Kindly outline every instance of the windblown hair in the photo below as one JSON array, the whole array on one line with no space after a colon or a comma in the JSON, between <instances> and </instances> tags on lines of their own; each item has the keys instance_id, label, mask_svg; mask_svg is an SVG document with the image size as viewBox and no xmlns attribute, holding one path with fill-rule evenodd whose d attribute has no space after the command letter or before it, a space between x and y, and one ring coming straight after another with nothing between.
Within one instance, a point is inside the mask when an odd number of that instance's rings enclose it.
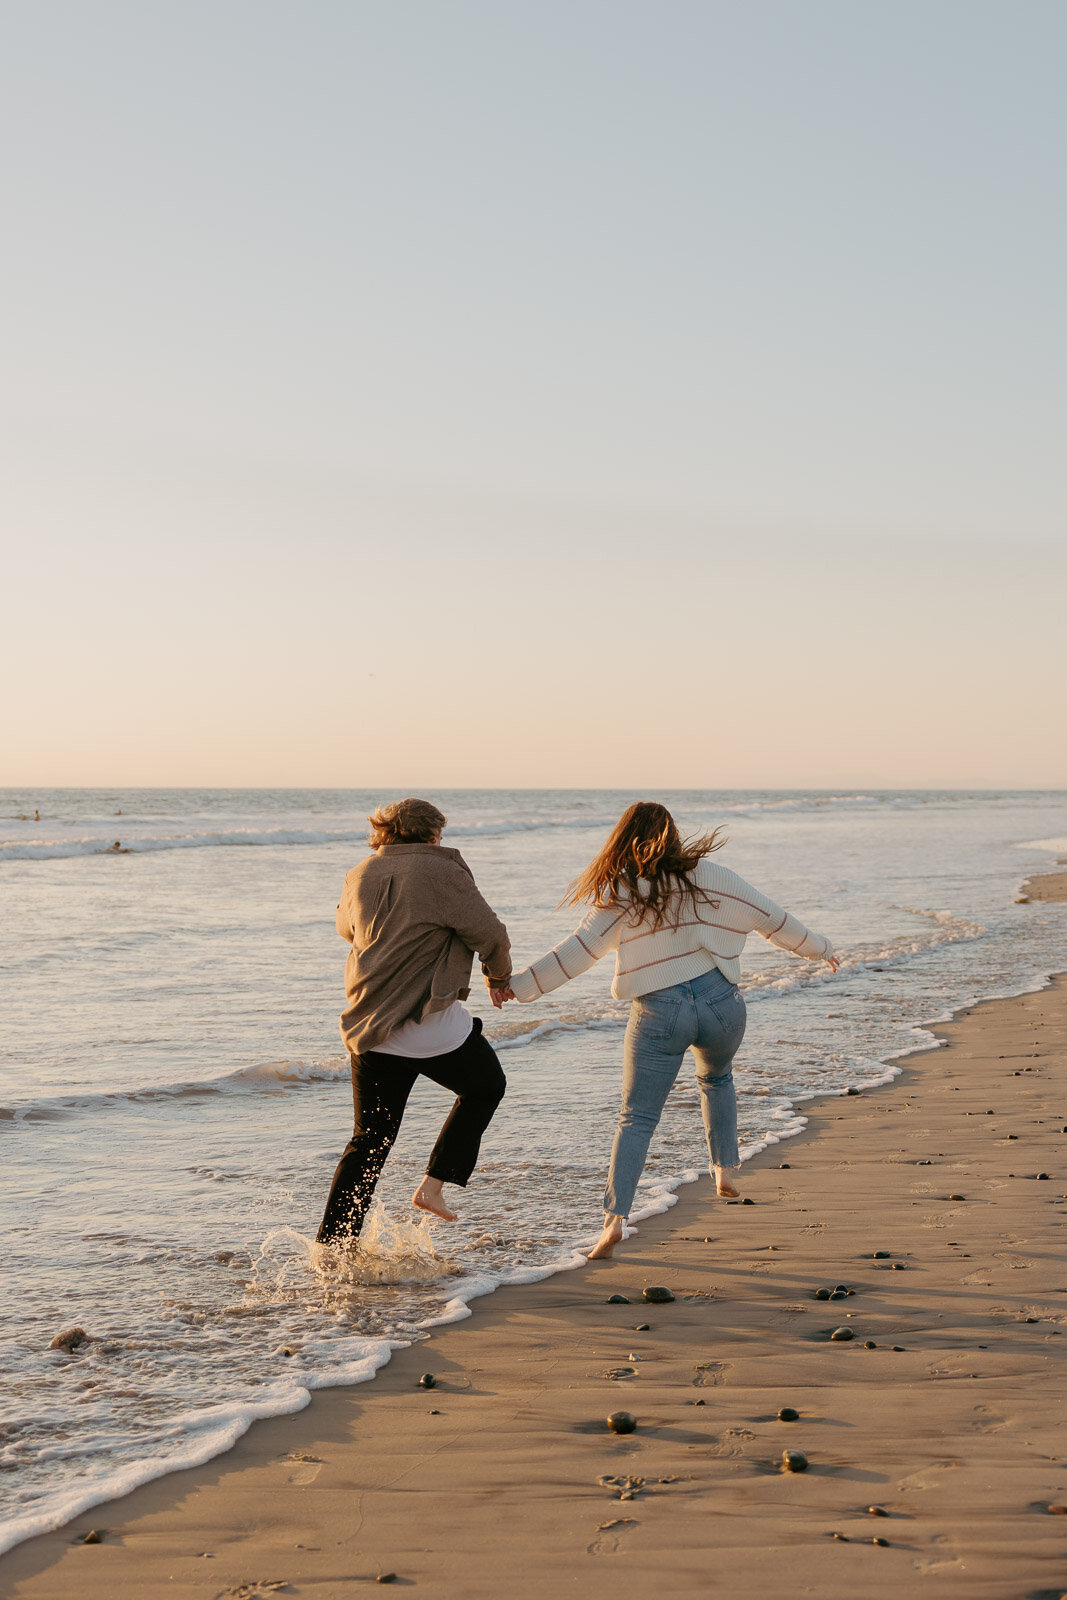
<instances>
[{"instance_id":1,"label":"windblown hair","mask_svg":"<svg viewBox=\"0 0 1067 1600\"><path fill-rule=\"evenodd\" d=\"M651 914L653 931L671 920L671 901L675 898L674 913L678 921L687 903L692 905L698 895L706 900L705 892L691 882L690 875L704 856L727 843L721 828L684 841L667 807L655 802L637 802L623 814L600 853L568 888L563 904L589 903L601 907L614 903L625 903L635 924ZM640 878L647 884L647 892L637 886Z\"/></svg>"},{"instance_id":2,"label":"windblown hair","mask_svg":"<svg viewBox=\"0 0 1067 1600\"><path fill-rule=\"evenodd\" d=\"M391 843L431 843L447 823L447 818L430 802L416 798L405 798L380 807L367 818L371 825L369 843L372 850Z\"/></svg>"}]
</instances>

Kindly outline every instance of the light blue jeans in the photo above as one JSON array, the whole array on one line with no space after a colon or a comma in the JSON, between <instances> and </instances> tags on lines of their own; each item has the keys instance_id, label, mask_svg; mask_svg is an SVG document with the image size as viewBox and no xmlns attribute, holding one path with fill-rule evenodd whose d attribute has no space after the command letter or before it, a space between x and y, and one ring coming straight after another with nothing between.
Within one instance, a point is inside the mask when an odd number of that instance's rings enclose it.
<instances>
[{"instance_id":1,"label":"light blue jeans","mask_svg":"<svg viewBox=\"0 0 1067 1600\"><path fill-rule=\"evenodd\" d=\"M746 1006L738 988L716 968L692 981L661 989L634 1000L625 1038L622 1101L619 1122L612 1149L604 1205L605 1213L628 1217L652 1138L687 1049L692 1047L697 1063L696 1075L711 1167L732 1167L738 1164L737 1111L731 1064L745 1034Z\"/></svg>"}]
</instances>

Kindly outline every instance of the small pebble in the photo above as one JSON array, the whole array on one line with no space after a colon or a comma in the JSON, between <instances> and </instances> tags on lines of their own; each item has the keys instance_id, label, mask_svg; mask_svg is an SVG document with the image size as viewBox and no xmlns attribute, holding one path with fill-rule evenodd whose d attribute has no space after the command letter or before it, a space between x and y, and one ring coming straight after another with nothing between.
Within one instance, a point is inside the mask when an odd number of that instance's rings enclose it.
<instances>
[{"instance_id":1,"label":"small pebble","mask_svg":"<svg viewBox=\"0 0 1067 1600\"><path fill-rule=\"evenodd\" d=\"M830 1301L837 1301L842 1300L847 1297L847 1290L835 1289L829 1296Z\"/></svg>"},{"instance_id":2,"label":"small pebble","mask_svg":"<svg viewBox=\"0 0 1067 1600\"><path fill-rule=\"evenodd\" d=\"M705 1406L706 1402L703 1398L699 1398L691 1402L694 1406Z\"/></svg>"},{"instance_id":3,"label":"small pebble","mask_svg":"<svg viewBox=\"0 0 1067 1600\"><path fill-rule=\"evenodd\" d=\"M872 1544L881 1547L888 1547L889 1541L881 1537L876 1536L871 1539Z\"/></svg>"},{"instance_id":4,"label":"small pebble","mask_svg":"<svg viewBox=\"0 0 1067 1600\"><path fill-rule=\"evenodd\" d=\"M793 1407L786 1406L781 1408L778 1413L778 1419L787 1422L792 1422L799 1419L799 1412Z\"/></svg>"},{"instance_id":5,"label":"small pebble","mask_svg":"<svg viewBox=\"0 0 1067 1600\"><path fill-rule=\"evenodd\" d=\"M631 1303L627 1297L619 1294L612 1294L606 1301L607 1304L629 1304Z\"/></svg>"},{"instance_id":6,"label":"small pebble","mask_svg":"<svg viewBox=\"0 0 1067 1600\"><path fill-rule=\"evenodd\" d=\"M877 1348L876 1342L872 1340L866 1340L864 1343L864 1349L873 1349Z\"/></svg>"},{"instance_id":7,"label":"small pebble","mask_svg":"<svg viewBox=\"0 0 1067 1600\"><path fill-rule=\"evenodd\" d=\"M431 1409L428 1414L434 1416L440 1415L441 1414L440 1410L436 1409Z\"/></svg>"},{"instance_id":8,"label":"small pebble","mask_svg":"<svg viewBox=\"0 0 1067 1600\"><path fill-rule=\"evenodd\" d=\"M744 1196L741 1202L742 1205L748 1205L750 1206L755 1204L754 1200L748 1196Z\"/></svg>"},{"instance_id":9,"label":"small pebble","mask_svg":"<svg viewBox=\"0 0 1067 1600\"><path fill-rule=\"evenodd\" d=\"M890 1259L890 1252L883 1250L877 1250L872 1253L872 1259Z\"/></svg>"},{"instance_id":10,"label":"small pebble","mask_svg":"<svg viewBox=\"0 0 1067 1600\"><path fill-rule=\"evenodd\" d=\"M427 1389L431 1389L436 1387L436 1379L434 1374L427 1372L422 1375L418 1381L420 1387Z\"/></svg>"},{"instance_id":11,"label":"small pebble","mask_svg":"<svg viewBox=\"0 0 1067 1600\"><path fill-rule=\"evenodd\" d=\"M857 1088L853 1087L849 1087L846 1091L847 1096L857 1096L861 1093Z\"/></svg>"},{"instance_id":12,"label":"small pebble","mask_svg":"<svg viewBox=\"0 0 1067 1600\"><path fill-rule=\"evenodd\" d=\"M617 1411L610 1414L606 1419L608 1428L616 1434L629 1434L636 1430L636 1420L632 1413L625 1411Z\"/></svg>"},{"instance_id":13,"label":"small pebble","mask_svg":"<svg viewBox=\"0 0 1067 1600\"><path fill-rule=\"evenodd\" d=\"M848 1536L841 1532L837 1531L832 1533L832 1539L843 1542L849 1542Z\"/></svg>"},{"instance_id":14,"label":"small pebble","mask_svg":"<svg viewBox=\"0 0 1067 1600\"><path fill-rule=\"evenodd\" d=\"M670 1289L664 1286L651 1286L643 1289L643 1298L646 1303L668 1303L675 1301L675 1295Z\"/></svg>"},{"instance_id":15,"label":"small pebble","mask_svg":"<svg viewBox=\"0 0 1067 1600\"><path fill-rule=\"evenodd\" d=\"M648 1323L644 1324L637 1325L635 1331L651 1331L650 1326Z\"/></svg>"},{"instance_id":16,"label":"small pebble","mask_svg":"<svg viewBox=\"0 0 1067 1600\"><path fill-rule=\"evenodd\" d=\"M839 1284L834 1287L834 1293L843 1294L847 1294L850 1292L847 1286Z\"/></svg>"},{"instance_id":17,"label":"small pebble","mask_svg":"<svg viewBox=\"0 0 1067 1600\"><path fill-rule=\"evenodd\" d=\"M905 1347L893 1346L891 1348L893 1352L900 1353L905 1353Z\"/></svg>"},{"instance_id":18,"label":"small pebble","mask_svg":"<svg viewBox=\"0 0 1067 1600\"><path fill-rule=\"evenodd\" d=\"M814 1296L817 1300L824 1301L831 1299L831 1291L825 1288L818 1288L815 1292Z\"/></svg>"},{"instance_id":19,"label":"small pebble","mask_svg":"<svg viewBox=\"0 0 1067 1600\"><path fill-rule=\"evenodd\" d=\"M901 1262L893 1262L890 1270L906 1270L905 1263Z\"/></svg>"},{"instance_id":20,"label":"small pebble","mask_svg":"<svg viewBox=\"0 0 1067 1600\"><path fill-rule=\"evenodd\" d=\"M1034 1324L1039 1322L1040 1318L1034 1316L1030 1316L1025 1319L1028 1324Z\"/></svg>"},{"instance_id":21,"label":"small pebble","mask_svg":"<svg viewBox=\"0 0 1067 1600\"><path fill-rule=\"evenodd\" d=\"M391 1583L396 1581L397 1575L395 1572L381 1573L376 1577L376 1582L383 1584Z\"/></svg>"},{"instance_id":22,"label":"small pebble","mask_svg":"<svg viewBox=\"0 0 1067 1600\"><path fill-rule=\"evenodd\" d=\"M101 1531L93 1529L87 1532L81 1541L84 1545L96 1545L103 1542L103 1535Z\"/></svg>"},{"instance_id":23,"label":"small pebble","mask_svg":"<svg viewBox=\"0 0 1067 1600\"><path fill-rule=\"evenodd\" d=\"M781 1457L783 1469L788 1472L804 1472L808 1466L808 1459L803 1452L792 1450L784 1450Z\"/></svg>"},{"instance_id":24,"label":"small pebble","mask_svg":"<svg viewBox=\"0 0 1067 1600\"><path fill-rule=\"evenodd\" d=\"M780 1170L790 1170L791 1168L790 1163L784 1162L780 1164ZM1067 1132L1067 1128L1063 1131Z\"/></svg>"},{"instance_id":25,"label":"small pebble","mask_svg":"<svg viewBox=\"0 0 1067 1600\"><path fill-rule=\"evenodd\" d=\"M90 1337L82 1327L73 1327L58 1334L52 1339L49 1345L48 1349L61 1349L71 1353L85 1344L90 1342Z\"/></svg>"},{"instance_id":26,"label":"small pebble","mask_svg":"<svg viewBox=\"0 0 1067 1600\"><path fill-rule=\"evenodd\" d=\"M867 1507L868 1514L879 1517L885 1517L890 1514L884 1508L876 1505L872 1505Z\"/></svg>"},{"instance_id":27,"label":"small pebble","mask_svg":"<svg viewBox=\"0 0 1067 1600\"><path fill-rule=\"evenodd\" d=\"M854 1338L854 1332L851 1328L845 1327L839 1327L831 1333L831 1340L840 1342L849 1341Z\"/></svg>"},{"instance_id":28,"label":"small pebble","mask_svg":"<svg viewBox=\"0 0 1067 1600\"><path fill-rule=\"evenodd\" d=\"M1062 1515L1067 1515L1067 1504L1049 1504L1048 1508L1049 1514Z\"/></svg>"},{"instance_id":29,"label":"small pebble","mask_svg":"<svg viewBox=\"0 0 1067 1600\"><path fill-rule=\"evenodd\" d=\"M966 1197L964 1195L957 1193L953 1193L948 1196L950 1201L956 1201L954 1202L964 1201Z\"/></svg>"},{"instance_id":30,"label":"small pebble","mask_svg":"<svg viewBox=\"0 0 1067 1600\"><path fill-rule=\"evenodd\" d=\"M1038 1174L1038 1180L1049 1180L1049 1173L1043 1172Z\"/></svg>"}]
</instances>

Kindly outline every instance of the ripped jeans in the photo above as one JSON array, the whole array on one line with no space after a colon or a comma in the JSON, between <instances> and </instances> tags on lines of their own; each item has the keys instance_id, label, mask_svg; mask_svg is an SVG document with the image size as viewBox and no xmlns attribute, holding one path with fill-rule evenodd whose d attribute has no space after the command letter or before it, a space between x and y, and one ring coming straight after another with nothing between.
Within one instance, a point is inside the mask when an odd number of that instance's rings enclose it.
<instances>
[{"instance_id":1,"label":"ripped jeans","mask_svg":"<svg viewBox=\"0 0 1067 1600\"><path fill-rule=\"evenodd\" d=\"M747 1007L737 987L716 968L694 980L658 990L634 1000L625 1038L621 1113L612 1149L604 1205L605 1213L628 1217L652 1138L687 1049L693 1049L710 1163L712 1167L734 1167L739 1163L736 1098L732 1074L733 1059L744 1037Z\"/></svg>"}]
</instances>

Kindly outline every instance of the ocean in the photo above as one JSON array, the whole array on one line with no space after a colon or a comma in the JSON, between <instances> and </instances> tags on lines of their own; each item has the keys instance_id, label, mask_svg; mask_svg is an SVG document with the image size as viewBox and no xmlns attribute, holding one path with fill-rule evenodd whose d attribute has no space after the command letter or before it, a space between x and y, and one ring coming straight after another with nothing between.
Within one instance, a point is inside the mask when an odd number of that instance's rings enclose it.
<instances>
[{"instance_id":1,"label":"ocean","mask_svg":"<svg viewBox=\"0 0 1067 1600\"><path fill-rule=\"evenodd\" d=\"M450 1100L426 1081L416 1087L359 1254L342 1268L318 1269L311 1249L333 1167L351 1129L350 1081L337 1030L346 949L333 926L343 875L366 851L366 813L391 795L382 791L0 790L0 1114L5 1311L0 1337L0 1550L165 1472L202 1462L226 1449L256 1418L299 1410L314 1388L369 1380L395 1347L467 1312L473 1297L578 1265L599 1229L604 1178L617 1107L626 1004L611 999L608 961L536 1004L493 1011L476 970L471 1002L508 1073L509 1092L484 1141L482 1160L453 1225L416 1218L409 1201ZM842 968L805 963L751 937L742 963L750 1024L736 1070L745 1156L800 1130L805 1100L888 1081L901 1054L934 1044L925 1026L976 1000L1033 989L1065 965L1063 907L1015 904L1021 880L1067 852L1067 794L690 792L660 794L686 832L725 824L730 841L719 858L835 942ZM556 907L634 793L587 791L428 791L451 821L444 842L460 849L510 932L518 966L570 933L578 917ZM705 1168L698 1098L686 1063L653 1146L634 1219L661 1211ZM74 1354L48 1348L54 1335L77 1325L91 1336Z\"/></svg>"}]
</instances>

